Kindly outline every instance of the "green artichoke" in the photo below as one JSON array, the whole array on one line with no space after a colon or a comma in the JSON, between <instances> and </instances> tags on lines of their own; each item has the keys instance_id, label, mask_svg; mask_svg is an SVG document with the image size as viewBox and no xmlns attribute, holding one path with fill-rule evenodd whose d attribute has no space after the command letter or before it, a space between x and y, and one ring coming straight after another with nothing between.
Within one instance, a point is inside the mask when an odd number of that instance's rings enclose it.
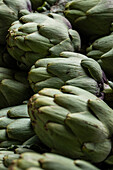
<instances>
[{"instance_id":1,"label":"green artichoke","mask_svg":"<svg viewBox=\"0 0 113 170\"><path fill-rule=\"evenodd\" d=\"M18 20L19 16L19 11L25 9L29 10L30 12L31 10L31 4L30 0L16 0L12 1L8 0L2 1L4 0L0 0L0 44L5 44L6 42L6 36L8 32L8 30L10 26L12 23L13 22L17 20Z\"/></svg>"},{"instance_id":2,"label":"green artichoke","mask_svg":"<svg viewBox=\"0 0 113 170\"><path fill-rule=\"evenodd\" d=\"M29 149L24 147L24 149L22 146L18 146L16 147L11 149L7 148L0 148L0 170L7 170L10 165L11 165L12 161L19 158L21 156L19 155L26 152L30 152L28 153L33 152L35 152L33 150Z\"/></svg>"},{"instance_id":3,"label":"green artichoke","mask_svg":"<svg viewBox=\"0 0 113 170\"><path fill-rule=\"evenodd\" d=\"M113 79L113 69L112 65L113 61L113 33L109 34L111 35L105 36L103 37L98 39L91 44L93 45L89 45L91 46L87 48L87 56L94 59L98 61L101 66L106 74L111 78Z\"/></svg>"},{"instance_id":4,"label":"green artichoke","mask_svg":"<svg viewBox=\"0 0 113 170\"><path fill-rule=\"evenodd\" d=\"M48 57L58 57L60 52L65 51L78 51L80 48L80 39L79 35L76 31L71 29L71 24L64 17L57 14L48 14L48 15L37 13L31 13L29 14L24 16L20 18L20 20L13 23L9 30L9 33L7 39L8 48L7 49L11 56L15 58L18 62L19 66L23 69L29 69L38 59Z\"/></svg>"},{"instance_id":5,"label":"green artichoke","mask_svg":"<svg viewBox=\"0 0 113 170\"><path fill-rule=\"evenodd\" d=\"M0 148L12 146L10 145L24 144L22 143L26 141L30 138L33 137L35 133L34 132L32 128L31 122L27 111L27 104L23 104L21 105L5 108L0 110Z\"/></svg>"},{"instance_id":6,"label":"green artichoke","mask_svg":"<svg viewBox=\"0 0 113 170\"><path fill-rule=\"evenodd\" d=\"M72 1L67 3L66 6L64 13L66 18L70 21L76 30L82 35L90 40L95 40L95 39L109 34L110 30L110 25L112 21L113 23L113 1L111 0L74 0Z\"/></svg>"},{"instance_id":7,"label":"green artichoke","mask_svg":"<svg viewBox=\"0 0 113 170\"><path fill-rule=\"evenodd\" d=\"M33 94L31 88L30 89L29 84L27 80L27 73L25 72L9 69L8 68L0 67L0 109L2 108L11 106L20 104L25 100L29 99L29 97Z\"/></svg>"},{"instance_id":8,"label":"green artichoke","mask_svg":"<svg viewBox=\"0 0 113 170\"><path fill-rule=\"evenodd\" d=\"M57 169L64 170L83 170L87 169L94 170L99 170L99 169L92 165L88 162L81 160L73 160L56 154L50 153L45 153L41 155L41 154L30 152L26 152L21 154L19 160L17 157L13 162L11 166L10 165L9 170L21 169L22 170L39 170L43 169L48 170L59 170Z\"/></svg>"},{"instance_id":9,"label":"green artichoke","mask_svg":"<svg viewBox=\"0 0 113 170\"><path fill-rule=\"evenodd\" d=\"M98 163L104 161L110 153L112 148L113 123L113 111L106 103L89 92L77 87L66 85L61 88L61 90L46 88L42 89L39 93L32 96L29 101L28 106L28 112L31 118L32 124L37 135L43 143L52 149L52 151L71 158L74 159L82 159L90 161L94 163Z\"/></svg>"},{"instance_id":10,"label":"green artichoke","mask_svg":"<svg viewBox=\"0 0 113 170\"><path fill-rule=\"evenodd\" d=\"M101 96L102 94L104 81L103 78L103 73L98 63L94 60L89 58L84 55L78 53L68 52L61 52L58 58L51 58L41 59L36 62L35 65L33 65L28 75L28 79L31 86L34 92L36 93L43 88L53 88L60 89L61 87L62 86L66 84L79 87L84 89L98 96Z\"/></svg>"}]
</instances>

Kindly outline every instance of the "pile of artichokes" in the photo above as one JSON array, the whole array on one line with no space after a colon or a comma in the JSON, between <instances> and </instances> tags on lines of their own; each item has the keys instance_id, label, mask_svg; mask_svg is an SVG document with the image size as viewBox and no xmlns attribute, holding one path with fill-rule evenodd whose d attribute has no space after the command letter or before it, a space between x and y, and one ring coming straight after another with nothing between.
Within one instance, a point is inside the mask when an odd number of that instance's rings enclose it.
<instances>
[{"instance_id":1,"label":"pile of artichokes","mask_svg":"<svg viewBox=\"0 0 113 170\"><path fill-rule=\"evenodd\" d=\"M113 170L113 63L113 0L22 0L17 0L13 1L9 0L0 1L0 170L42 170L40 169L50 170Z\"/></svg>"}]
</instances>

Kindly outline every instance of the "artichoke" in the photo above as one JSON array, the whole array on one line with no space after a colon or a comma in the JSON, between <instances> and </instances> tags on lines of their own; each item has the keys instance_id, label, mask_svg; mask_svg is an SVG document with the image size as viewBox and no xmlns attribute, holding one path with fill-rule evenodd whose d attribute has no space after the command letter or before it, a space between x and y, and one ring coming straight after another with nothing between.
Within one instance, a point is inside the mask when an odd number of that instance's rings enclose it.
<instances>
[{"instance_id":1,"label":"artichoke","mask_svg":"<svg viewBox=\"0 0 113 170\"><path fill-rule=\"evenodd\" d=\"M28 79L30 84L34 92L36 93L43 88L53 88L60 89L61 87L62 86L66 84L79 87L84 89L98 96L101 96L102 94L103 87L104 81L103 73L98 63L94 60L89 58L84 55L78 53L70 52L61 52L58 58L47 58L38 60L32 67L30 71L29 70Z\"/></svg>"},{"instance_id":2,"label":"artichoke","mask_svg":"<svg viewBox=\"0 0 113 170\"><path fill-rule=\"evenodd\" d=\"M19 146L17 146L17 147L9 149L10 148L0 148L0 170L7 170L10 165L11 165L12 161L19 158L21 156L19 155L26 152L30 152L28 153L33 152L34 152L34 151L25 147Z\"/></svg>"},{"instance_id":3,"label":"artichoke","mask_svg":"<svg viewBox=\"0 0 113 170\"><path fill-rule=\"evenodd\" d=\"M112 65L113 61L113 33L109 34L111 35L105 36L94 41L91 46L87 48L87 56L94 59L98 61L104 71L109 77L113 79L113 69Z\"/></svg>"},{"instance_id":4,"label":"artichoke","mask_svg":"<svg viewBox=\"0 0 113 170\"><path fill-rule=\"evenodd\" d=\"M99 163L103 161L107 158L111 151L112 147L113 123L113 110L103 101L91 93L87 91L77 87L66 85L61 88L61 90L56 89L46 88L42 89L39 93L32 96L29 101L28 106L28 112L31 118L32 124L36 133L40 140L44 142L44 144L51 148L53 152L55 152L73 159L82 159L87 160L94 163Z\"/></svg>"},{"instance_id":5,"label":"artichoke","mask_svg":"<svg viewBox=\"0 0 113 170\"><path fill-rule=\"evenodd\" d=\"M33 94L31 88L29 86L27 79L27 73L25 72L9 69L8 68L0 67L0 100L1 98L0 103L0 109L2 108L11 106L20 104L25 100L29 99L29 97Z\"/></svg>"},{"instance_id":6,"label":"artichoke","mask_svg":"<svg viewBox=\"0 0 113 170\"><path fill-rule=\"evenodd\" d=\"M87 38L90 40L95 40L95 39L109 34L110 30L110 25L112 21L113 23L113 1L111 0L74 0L72 1L67 3L66 6L64 13L66 18L70 19L69 20L77 31L86 38Z\"/></svg>"},{"instance_id":7,"label":"artichoke","mask_svg":"<svg viewBox=\"0 0 113 170\"><path fill-rule=\"evenodd\" d=\"M2 1L4 0L0 0L0 44L5 44L6 42L6 36L8 32L8 30L9 28L12 23L13 22L17 20L18 20L19 16L19 11L21 10L26 9L30 11L31 11L31 4L30 0L16 0L12 1L8 0Z\"/></svg>"},{"instance_id":8,"label":"artichoke","mask_svg":"<svg viewBox=\"0 0 113 170\"><path fill-rule=\"evenodd\" d=\"M45 153L41 155L41 154L30 152L26 152L21 154L19 160L15 155L16 159L16 160L13 161L12 164L9 168L9 170L21 169L22 170L39 170L43 169L48 170L59 170L57 169L64 170L82 170L86 169L95 170L99 170L99 169L92 165L88 162L81 160L73 160L56 154L50 153Z\"/></svg>"},{"instance_id":9,"label":"artichoke","mask_svg":"<svg viewBox=\"0 0 113 170\"><path fill-rule=\"evenodd\" d=\"M64 17L57 14L51 14L45 15L47 14L34 13L30 13L30 14L22 16L19 21L14 22L10 28L7 40L8 48L7 46L8 51L12 57L13 57L17 60L19 65L21 69L29 69L35 62L37 60L41 58L50 57L58 57L60 52L65 51L78 51L80 48L80 39L79 35L76 31L71 29L71 24Z\"/></svg>"},{"instance_id":10,"label":"artichoke","mask_svg":"<svg viewBox=\"0 0 113 170\"><path fill-rule=\"evenodd\" d=\"M35 133L34 133L27 110L27 104L23 104L21 105L5 108L0 110L0 148L7 147L11 146L12 145L22 144L30 138L34 136Z\"/></svg>"}]
</instances>

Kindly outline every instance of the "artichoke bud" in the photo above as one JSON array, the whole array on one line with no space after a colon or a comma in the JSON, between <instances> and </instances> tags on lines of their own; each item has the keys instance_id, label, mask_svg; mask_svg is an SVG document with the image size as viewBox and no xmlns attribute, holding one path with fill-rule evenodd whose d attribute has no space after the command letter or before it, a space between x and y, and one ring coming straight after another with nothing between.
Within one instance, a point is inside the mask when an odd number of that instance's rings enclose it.
<instances>
[{"instance_id":1,"label":"artichoke bud","mask_svg":"<svg viewBox=\"0 0 113 170\"><path fill-rule=\"evenodd\" d=\"M29 100L28 107L29 115L30 115L34 129L41 141L55 152L69 157L74 159L77 158L82 158L88 160L95 163L102 162L110 153L112 145L111 139L113 131L112 124L113 124L111 115L113 111L108 105L91 93L77 87L65 85L60 90L52 89L48 89L46 88L41 90L37 96L36 94ZM48 97L48 100L45 100L45 97Z\"/></svg>"},{"instance_id":2,"label":"artichoke bud","mask_svg":"<svg viewBox=\"0 0 113 170\"><path fill-rule=\"evenodd\" d=\"M89 59L84 55L78 53L68 52L64 52L60 53L60 57L56 58L50 58L42 59L38 60L35 64L31 69L28 76L28 79L32 88L34 92L37 92L43 88L55 88L60 89L63 85L67 84L80 87L91 92L96 95L99 96L101 95L101 91L103 90L103 81L104 83L103 77L103 73L98 63L92 59ZM91 75L88 75L90 74L86 72L87 67ZM84 65L83 67L80 65ZM86 62L85 60L86 58Z\"/></svg>"},{"instance_id":3,"label":"artichoke bud","mask_svg":"<svg viewBox=\"0 0 113 170\"><path fill-rule=\"evenodd\" d=\"M9 33L7 37L7 45L8 43L7 49L11 56L21 63L25 65L25 67L22 67L21 64L19 66L24 69L28 70L38 59L48 57L58 57L61 52L64 51L78 51L81 47L81 43L79 34L74 30L72 30L71 25L67 19L62 16L58 14L52 14L52 13L48 15L46 14L34 13L30 13L30 14L22 16L19 20L19 22L15 22L9 29ZM32 58L30 55L32 52Z\"/></svg>"}]
</instances>

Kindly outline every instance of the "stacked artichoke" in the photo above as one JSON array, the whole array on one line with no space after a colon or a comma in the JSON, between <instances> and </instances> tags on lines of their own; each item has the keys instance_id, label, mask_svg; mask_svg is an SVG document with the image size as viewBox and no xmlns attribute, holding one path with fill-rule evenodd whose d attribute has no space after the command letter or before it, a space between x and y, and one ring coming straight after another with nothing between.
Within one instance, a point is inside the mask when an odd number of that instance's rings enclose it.
<instances>
[{"instance_id":1,"label":"stacked artichoke","mask_svg":"<svg viewBox=\"0 0 113 170\"><path fill-rule=\"evenodd\" d=\"M110 26L113 21L113 1L111 0L73 0L66 4L65 10L64 12L66 17L66 19L67 17L74 27L76 29L80 32L80 34L92 41L92 40L96 40L95 39L109 34L110 30Z\"/></svg>"},{"instance_id":2,"label":"stacked artichoke","mask_svg":"<svg viewBox=\"0 0 113 170\"><path fill-rule=\"evenodd\" d=\"M29 113L36 133L43 142L55 152L59 153L66 156L73 158L73 159L80 158L91 161L97 163L105 160L110 153L112 148L113 122L113 110L105 103L100 99L99 99L94 95L80 88L71 86L62 86L61 90L51 89L42 89L39 93L34 95L29 101Z\"/></svg>"},{"instance_id":3,"label":"stacked artichoke","mask_svg":"<svg viewBox=\"0 0 113 170\"><path fill-rule=\"evenodd\" d=\"M15 0L14 2L9 0L0 1L0 170L37 170L41 169L58 170L86 170L108 170L113 169L113 138L113 78L112 67L113 41L113 2L110 0L57 0L38 0Z\"/></svg>"},{"instance_id":4,"label":"stacked artichoke","mask_svg":"<svg viewBox=\"0 0 113 170\"><path fill-rule=\"evenodd\" d=\"M48 170L48 169L59 170L57 169L66 170L79 170L86 169L95 170L99 170L99 169L87 162L82 160L75 160L75 161L71 159L54 154L50 153L46 153L42 155L39 154L34 152L28 153L30 152L26 152L21 154L19 159L15 160L15 162L10 166L9 170L14 170L20 168L18 169L25 170L31 169L39 170L43 169Z\"/></svg>"},{"instance_id":5,"label":"stacked artichoke","mask_svg":"<svg viewBox=\"0 0 113 170\"><path fill-rule=\"evenodd\" d=\"M100 97L102 96L102 92L104 84L104 77L103 72L101 68L98 63L94 60L86 57L86 56L79 53L67 52L62 52L58 58L51 58L41 59L36 62L35 65L33 65L28 75L28 79L30 84L32 88L35 93L42 89L43 88L48 88L46 87L59 89L65 84L72 85L78 87L80 87Z\"/></svg>"},{"instance_id":6,"label":"stacked artichoke","mask_svg":"<svg viewBox=\"0 0 113 170\"><path fill-rule=\"evenodd\" d=\"M7 42L8 48L7 46L8 51L13 58L17 60L19 65L21 69L29 69L35 62L37 60L41 58L52 57L58 57L60 52L65 51L77 51L81 48L80 47L81 44L79 35L74 29L73 31L71 25L69 22L66 18L57 14L51 14L45 15L47 14L34 13L30 13L30 14L22 16L19 21L14 22L11 27L10 26L9 33L7 38Z\"/></svg>"}]
</instances>

